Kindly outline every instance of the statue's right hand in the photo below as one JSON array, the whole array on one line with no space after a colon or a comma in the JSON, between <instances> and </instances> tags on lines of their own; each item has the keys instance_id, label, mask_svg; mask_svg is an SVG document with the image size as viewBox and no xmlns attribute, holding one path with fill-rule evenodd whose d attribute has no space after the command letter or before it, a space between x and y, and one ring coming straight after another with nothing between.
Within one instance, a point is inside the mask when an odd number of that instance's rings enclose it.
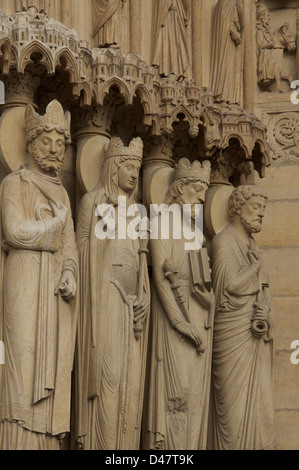
<instances>
[{"instance_id":1,"label":"statue's right hand","mask_svg":"<svg viewBox=\"0 0 299 470\"><path fill-rule=\"evenodd\" d=\"M50 205L52 209L54 217L58 217L61 221L63 225L64 226L65 226L68 214L68 209L64 204L60 203L56 204L51 201L50 200Z\"/></svg>"},{"instance_id":2,"label":"statue's right hand","mask_svg":"<svg viewBox=\"0 0 299 470\"><path fill-rule=\"evenodd\" d=\"M202 343L200 336L195 327L190 323L183 321L175 325L175 328L184 336L188 338L195 344L196 348L200 347Z\"/></svg>"}]
</instances>

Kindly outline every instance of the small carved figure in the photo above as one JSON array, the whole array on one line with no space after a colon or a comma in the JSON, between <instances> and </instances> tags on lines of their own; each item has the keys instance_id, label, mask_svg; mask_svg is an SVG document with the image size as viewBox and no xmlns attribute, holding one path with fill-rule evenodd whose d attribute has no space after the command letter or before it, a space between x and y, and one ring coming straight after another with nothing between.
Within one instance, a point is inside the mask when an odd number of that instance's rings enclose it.
<instances>
[{"instance_id":1,"label":"small carved figure","mask_svg":"<svg viewBox=\"0 0 299 470\"><path fill-rule=\"evenodd\" d=\"M152 41L153 52L152 55L152 64L159 67L160 74L166 76L173 74L180 76L186 76L190 67L189 29L190 17L190 0L154 0L154 21L155 29Z\"/></svg>"},{"instance_id":2,"label":"small carved figure","mask_svg":"<svg viewBox=\"0 0 299 470\"><path fill-rule=\"evenodd\" d=\"M273 83L275 92L283 92L281 85L282 80L288 81L291 88L291 86L293 79L291 75L285 72L283 68L283 54L284 50L291 52L296 51L295 35L290 34L288 30L289 26L285 23L272 34L270 30L270 12L267 7L263 5L259 5L257 8L257 37L258 67L258 84L263 88L269 88Z\"/></svg>"},{"instance_id":3,"label":"small carved figure","mask_svg":"<svg viewBox=\"0 0 299 470\"><path fill-rule=\"evenodd\" d=\"M17 12L25 10L27 10L31 7L36 7L37 11L39 12L43 11L47 11L48 13L49 2L50 4L49 0L15 0L16 6L15 4L15 8Z\"/></svg>"},{"instance_id":4,"label":"small carved figure","mask_svg":"<svg viewBox=\"0 0 299 470\"><path fill-rule=\"evenodd\" d=\"M145 369L146 363L149 297L147 266L144 261L146 250L142 240L129 236L129 226L133 216L126 217L126 209L136 203L139 173L143 152L143 144L140 138L133 139L127 148L119 138L113 137L106 152L101 182L94 190L84 196L80 204L77 228L77 243L80 261L81 295L76 362L76 435L79 446L87 450L139 450ZM104 224L105 212L112 225L107 225L107 233L96 232Z\"/></svg>"},{"instance_id":5,"label":"small carved figure","mask_svg":"<svg viewBox=\"0 0 299 470\"><path fill-rule=\"evenodd\" d=\"M216 450L260 450L272 448L274 443L273 362L273 307L270 293L268 276L263 271L260 252L252 234L261 231L267 197L262 190L253 185L237 187L230 196L228 209L231 221L224 230L214 237L211 250L212 262L212 278L216 304L215 313L212 374L212 412L211 429L212 441L208 448Z\"/></svg>"},{"instance_id":6,"label":"small carved figure","mask_svg":"<svg viewBox=\"0 0 299 470\"><path fill-rule=\"evenodd\" d=\"M65 115L59 101L53 101L48 105L45 116L38 116L31 105L27 105L25 117L26 133L29 155L29 165L11 174L4 179L1 189L1 262L0 281L2 293L1 298L0 323L2 327L2 337L5 348L5 364L2 368L2 376L0 384L0 450L56 450L65 433L70 432L70 401L76 318L72 301L76 293L77 253L69 199L58 175L63 163L66 144L70 143L70 114Z\"/></svg>"},{"instance_id":7,"label":"small carved figure","mask_svg":"<svg viewBox=\"0 0 299 470\"><path fill-rule=\"evenodd\" d=\"M222 101L234 104L240 104L241 100L242 84L242 61L243 61L241 44L242 38L243 19L242 2L239 0L219 0L215 8L213 26L213 45L212 68L212 88L217 101Z\"/></svg>"},{"instance_id":8,"label":"small carved figure","mask_svg":"<svg viewBox=\"0 0 299 470\"><path fill-rule=\"evenodd\" d=\"M162 235L167 220L162 218L163 213L157 215L157 225L151 221L152 233L150 243L150 250L152 262L153 282L151 321L151 343L149 347L149 364L146 388L147 393L143 431L143 449L168 450L198 450L206 447L210 386L213 310L213 294L210 290L208 257L204 255L206 248L191 250L186 246L186 239L183 231L175 236L171 229L177 230L184 218L184 205L191 205L191 219L193 225L196 204L203 204L210 179L210 163L196 161L193 165L186 159L181 159L175 169L174 181L169 190L165 202L169 209L169 238ZM178 209L172 213L171 207ZM158 236L152 236L155 231Z\"/></svg>"}]
</instances>

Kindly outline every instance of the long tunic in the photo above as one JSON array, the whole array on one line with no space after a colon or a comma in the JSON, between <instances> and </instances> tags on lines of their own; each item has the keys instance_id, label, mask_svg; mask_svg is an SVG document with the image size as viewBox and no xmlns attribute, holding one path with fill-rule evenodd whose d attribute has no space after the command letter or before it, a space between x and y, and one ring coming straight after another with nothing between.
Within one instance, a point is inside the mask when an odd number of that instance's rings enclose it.
<instances>
[{"instance_id":1,"label":"long tunic","mask_svg":"<svg viewBox=\"0 0 299 470\"><path fill-rule=\"evenodd\" d=\"M71 269L76 277L77 269L77 253L69 200L66 192L58 178L47 177L27 170L21 170L7 177L3 183L1 195L2 221L2 260L1 283L3 290L3 302L1 306L2 330L1 334L5 345L5 364L2 368L0 400L0 449L40 449L55 448L59 443L57 438L70 430L70 400L76 317L75 312L55 291L63 270ZM58 218L53 216L49 201L56 203L63 203L70 211L64 228Z\"/></svg>"},{"instance_id":2,"label":"long tunic","mask_svg":"<svg viewBox=\"0 0 299 470\"><path fill-rule=\"evenodd\" d=\"M209 312L203 308L192 294L192 280L189 253L185 248L186 239L163 239L159 237L150 241L150 250L152 262L153 278L150 340L149 345L149 365L146 388L147 394L145 401L146 405L143 432L143 449L178 450L201 450L206 448L208 419L211 366L212 338L212 330L209 326L212 322L213 311ZM176 323L187 320L177 301L178 300L169 280L164 277L164 264L167 259L171 260L177 271L177 278L188 309L193 325L197 330L206 348L204 353L198 353L194 344L175 329Z\"/></svg>"},{"instance_id":3,"label":"long tunic","mask_svg":"<svg viewBox=\"0 0 299 470\"><path fill-rule=\"evenodd\" d=\"M273 447L274 433L273 374L273 342L272 338L273 320L273 310L269 314L270 332L264 338L256 338L253 334L251 328L251 322L260 289L260 284L257 274L250 269L251 265L248 256L249 247L239 236L232 225L228 225L222 232L214 237L212 245L212 269L216 306L214 326L213 360L212 369L213 412L211 449L220 450L258 450L267 449Z\"/></svg>"},{"instance_id":4,"label":"long tunic","mask_svg":"<svg viewBox=\"0 0 299 470\"><path fill-rule=\"evenodd\" d=\"M212 86L217 101L226 101L233 104L236 103L240 105L242 85L242 45L236 45L231 36L232 33L240 33L241 26L238 11L235 0L219 0L215 8L213 28L212 74Z\"/></svg>"},{"instance_id":5,"label":"long tunic","mask_svg":"<svg viewBox=\"0 0 299 470\"><path fill-rule=\"evenodd\" d=\"M117 226L114 239L98 240L94 229L99 219L95 214L98 205L107 202L102 189L84 195L80 208L77 229L77 242L80 260L81 284L81 294L76 363L76 438L85 450L139 450L147 341L148 317L144 320L141 338L136 340L134 330L133 304L136 298L139 280L139 255L140 241L128 238L119 240ZM144 290L148 289L145 275ZM116 208L114 217L118 217Z\"/></svg>"},{"instance_id":6,"label":"long tunic","mask_svg":"<svg viewBox=\"0 0 299 470\"><path fill-rule=\"evenodd\" d=\"M155 0L154 6L155 8L155 30L153 42L152 64L160 66L160 73L166 76L170 74L184 75L191 64L188 31L187 27L189 16L189 0Z\"/></svg>"}]
</instances>

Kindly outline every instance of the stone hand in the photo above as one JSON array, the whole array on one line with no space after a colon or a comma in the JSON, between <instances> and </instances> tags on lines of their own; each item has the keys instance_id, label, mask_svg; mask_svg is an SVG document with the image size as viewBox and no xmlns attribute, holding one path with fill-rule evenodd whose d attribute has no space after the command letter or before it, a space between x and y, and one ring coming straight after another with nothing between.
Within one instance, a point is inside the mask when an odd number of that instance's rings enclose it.
<instances>
[{"instance_id":1,"label":"stone hand","mask_svg":"<svg viewBox=\"0 0 299 470\"><path fill-rule=\"evenodd\" d=\"M233 30L232 32L231 30L231 37L233 41L236 45L239 45L241 42L241 37L240 33L237 33L239 32Z\"/></svg>"},{"instance_id":2,"label":"stone hand","mask_svg":"<svg viewBox=\"0 0 299 470\"><path fill-rule=\"evenodd\" d=\"M137 323L138 321L142 321L145 319L149 305L149 300L146 294L144 293L142 300L139 303L137 299L136 300L133 306L134 310L134 322Z\"/></svg>"},{"instance_id":3,"label":"stone hand","mask_svg":"<svg viewBox=\"0 0 299 470\"><path fill-rule=\"evenodd\" d=\"M175 328L184 336L188 338L193 342L197 349L201 346L202 342L199 334L194 326L190 323L183 321L175 325Z\"/></svg>"},{"instance_id":4,"label":"stone hand","mask_svg":"<svg viewBox=\"0 0 299 470\"><path fill-rule=\"evenodd\" d=\"M69 270L65 270L62 274L59 282L55 290L55 292L56 296L59 292L61 296L65 301L70 302L74 299L76 292L76 283L73 272Z\"/></svg>"},{"instance_id":5,"label":"stone hand","mask_svg":"<svg viewBox=\"0 0 299 470\"><path fill-rule=\"evenodd\" d=\"M67 220L68 212L68 208L63 204L62 203L56 204L54 202L50 201L50 205L52 209L54 216L54 217L58 217L61 221L63 225L64 227L65 225Z\"/></svg>"},{"instance_id":6,"label":"stone hand","mask_svg":"<svg viewBox=\"0 0 299 470\"><path fill-rule=\"evenodd\" d=\"M211 292L209 292L206 288L203 283L199 283L198 285L194 286L195 293L197 297L201 299L200 302L202 306L205 310L210 310L210 309L212 305L212 301Z\"/></svg>"}]
</instances>

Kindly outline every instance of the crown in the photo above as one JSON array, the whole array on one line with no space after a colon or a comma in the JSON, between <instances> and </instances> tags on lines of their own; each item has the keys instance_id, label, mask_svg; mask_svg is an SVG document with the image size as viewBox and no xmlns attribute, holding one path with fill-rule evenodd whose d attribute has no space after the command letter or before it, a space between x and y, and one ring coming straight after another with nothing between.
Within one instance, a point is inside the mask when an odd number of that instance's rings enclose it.
<instances>
[{"instance_id":1,"label":"crown","mask_svg":"<svg viewBox=\"0 0 299 470\"><path fill-rule=\"evenodd\" d=\"M134 138L130 143L128 147L124 146L122 139L118 137L112 137L110 142L106 149L105 160L106 160L112 157L130 157L137 158L142 161L143 153L143 142L140 137Z\"/></svg>"},{"instance_id":2,"label":"crown","mask_svg":"<svg viewBox=\"0 0 299 470\"><path fill-rule=\"evenodd\" d=\"M64 111L61 105L57 100L54 100L48 104L45 115L41 116L35 111L32 105L27 105L25 113L25 124L26 136L33 130L38 127L57 128L63 129L66 131L70 132L70 126L71 116L69 112L64 113Z\"/></svg>"},{"instance_id":3,"label":"crown","mask_svg":"<svg viewBox=\"0 0 299 470\"><path fill-rule=\"evenodd\" d=\"M210 183L211 165L208 160L204 161L202 164L198 161L194 161L193 164L186 158L181 158L175 167L174 174L174 180L189 178L196 179L200 180L208 184Z\"/></svg>"}]
</instances>

